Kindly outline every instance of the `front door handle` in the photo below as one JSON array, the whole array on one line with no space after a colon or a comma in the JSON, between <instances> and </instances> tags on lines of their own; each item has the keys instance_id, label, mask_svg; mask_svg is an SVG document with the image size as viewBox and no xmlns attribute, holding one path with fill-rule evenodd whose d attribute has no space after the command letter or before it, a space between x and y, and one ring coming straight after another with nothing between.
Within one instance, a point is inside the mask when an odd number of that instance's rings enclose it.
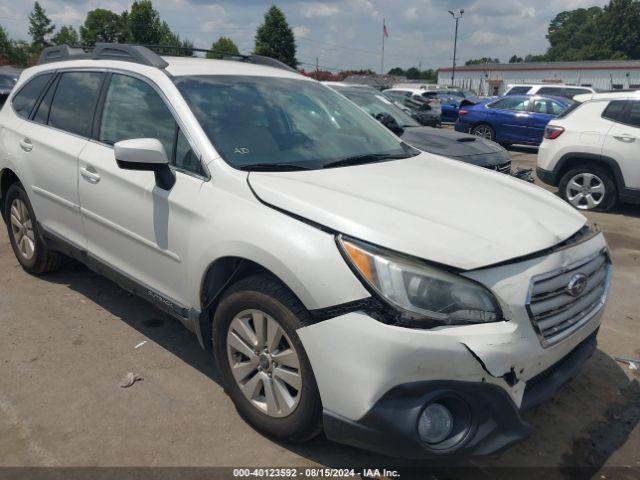
<instances>
[{"instance_id":1,"label":"front door handle","mask_svg":"<svg viewBox=\"0 0 640 480\"><path fill-rule=\"evenodd\" d=\"M101 177L92 167L82 167L81 169L80 167L80 172L81 176L85 178L88 181L92 183L97 183L100 181Z\"/></svg>"},{"instance_id":2,"label":"front door handle","mask_svg":"<svg viewBox=\"0 0 640 480\"><path fill-rule=\"evenodd\" d=\"M636 138L636 137L626 134L625 134L618 136L614 136L615 139L622 142L627 143L631 143L635 142Z\"/></svg>"},{"instance_id":3,"label":"front door handle","mask_svg":"<svg viewBox=\"0 0 640 480\"><path fill-rule=\"evenodd\" d=\"M33 144L32 144L30 139L26 137L25 138L19 141L19 144L22 149L26 152L30 152L33 148Z\"/></svg>"}]
</instances>

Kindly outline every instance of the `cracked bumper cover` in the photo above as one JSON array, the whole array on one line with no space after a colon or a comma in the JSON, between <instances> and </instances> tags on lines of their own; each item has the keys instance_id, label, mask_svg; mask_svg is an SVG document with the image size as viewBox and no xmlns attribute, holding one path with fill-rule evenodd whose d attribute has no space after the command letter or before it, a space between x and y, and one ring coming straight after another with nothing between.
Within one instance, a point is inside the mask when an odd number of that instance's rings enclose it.
<instances>
[{"instance_id":1,"label":"cracked bumper cover","mask_svg":"<svg viewBox=\"0 0 640 480\"><path fill-rule=\"evenodd\" d=\"M520 410L504 389L494 384L480 382L438 381L414 382L394 387L379 400L364 417L357 421L352 421L334 413L325 410L323 419L326 436L335 441L393 456L418 459L454 455L458 456L487 455L504 449L528 436L533 429L521 416L521 412L547 400L563 385L575 375L586 360L592 355L596 348L596 332L594 332L564 358L532 379L531 388L526 388ZM450 394L462 399L470 406L472 420L466 435L456 446L444 451L435 451L425 446L419 438L417 428L418 418L426 404Z\"/></svg>"}]
</instances>

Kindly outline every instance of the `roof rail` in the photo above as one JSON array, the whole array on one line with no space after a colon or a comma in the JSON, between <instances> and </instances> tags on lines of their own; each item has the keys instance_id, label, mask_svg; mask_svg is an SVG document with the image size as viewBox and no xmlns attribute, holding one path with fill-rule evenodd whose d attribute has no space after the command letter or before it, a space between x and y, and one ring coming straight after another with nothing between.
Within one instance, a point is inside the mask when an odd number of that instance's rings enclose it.
<instances>
[{"instance_id":1,"label":"roof rail","mask_svg":"<svg viewBox=\"0 0 640 480\"><path fill-rule=\"evenodd\" d=\"M158 68L166 68L169 64L157 54L151 50L140 45L109 43L96 43L94 47L71 47L67 45L54 46L45 48L42 52L37 63L38 65L48 63L62 61L83 59L106 60L116 60L133 62Z\"/></svg>"},{"instance_id":2,"label":"roof rail","mask_svg":"<svg viewBox=\"0 0 640 480\"><path fill-rule=\"evenodd\" d=\"M127 61L164 69L169 65L159 54L176 55L176 52L186 52L191 53L198 52L215 54L219 59L233 60L271 67L298 73L297 70L276 59L264 56L256 55L226 54L221 55L212 50L188 47L183 47L167 45L141 45L110 43L96 43L94 47L88 46L72 47L65 45L46 47L42 52L38 60L37 65L62 61L84 59L98 59Z\"/></svg>"},{"instance_id":3,"label":"roof rail","mask_svg":"<svg viewBox=\"0 0 640 480\"><path fill-rule=\"evenodd\" d=\"M190 47L182 47L167 45L143 45L148 49L156 51L161 54L170 56L172 55L176 55L176 52L184 52L193 53L198 52L215 54L217 59L233 60L256 64L285 70L296 73L300 73L295 69L284 63L274 58L258 55L226 54L220 54L213 50Z\"/></svg>"}]
</instances>

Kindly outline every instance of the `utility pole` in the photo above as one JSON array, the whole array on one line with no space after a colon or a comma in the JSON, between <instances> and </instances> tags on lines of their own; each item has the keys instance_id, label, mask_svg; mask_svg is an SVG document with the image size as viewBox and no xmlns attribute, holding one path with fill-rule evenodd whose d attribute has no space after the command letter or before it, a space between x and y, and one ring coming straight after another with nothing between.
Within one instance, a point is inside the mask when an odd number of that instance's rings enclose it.
<instances>
[{"instance_id":1,"label":"utility pole","mask_svg":"<svg viewBox=\"0 0 640 480\"><path fill-rule=\"evenodd\" d=\"M317 55L316 57L316 73L320 72L319 71L319 61Z\"/></svg>"},{"instance_id":2,"label":"utility pole","mask_svg":"<svg viewBox=\"0 0 640 480\"><path fill-rule=\"evenodd\" d=\"M453 10L448 11L452 16L455 20L455 30L454 43L453 64L451 82L451 86L454 86L455 75L456 63L457 45L458 27L458 23L464 12L464 9L459 9Z\"/></svg>"},{"instance_id":3,"label":"utility pole","mask_svg":"<svg viewBox=\"0 0 640 480\"><path fill-rule=\"evenodd\" d=\"M381 69L380 74L384 76L384 54L385 38L388 37L388 32L386 26L385 20L383 17L382 46L381 65Z\"/></svg>"}]
</instances>

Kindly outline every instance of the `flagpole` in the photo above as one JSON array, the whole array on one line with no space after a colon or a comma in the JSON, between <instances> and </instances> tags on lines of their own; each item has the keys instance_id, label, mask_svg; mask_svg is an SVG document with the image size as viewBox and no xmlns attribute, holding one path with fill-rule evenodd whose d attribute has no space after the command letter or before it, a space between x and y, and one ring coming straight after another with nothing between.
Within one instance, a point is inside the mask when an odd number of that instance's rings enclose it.
<instances>
[{"instance_id":1,"label":"flagpole","mask_svg":"<svg viewBox=\"0 0 640 480\"><path fill-rule=\"evenodd\" d=\"M381 75L384 75L384 48L386 32L385 31L385 20L383 17L382 41L382 46L381 65Z\"/></svg>"}]
</instances>

